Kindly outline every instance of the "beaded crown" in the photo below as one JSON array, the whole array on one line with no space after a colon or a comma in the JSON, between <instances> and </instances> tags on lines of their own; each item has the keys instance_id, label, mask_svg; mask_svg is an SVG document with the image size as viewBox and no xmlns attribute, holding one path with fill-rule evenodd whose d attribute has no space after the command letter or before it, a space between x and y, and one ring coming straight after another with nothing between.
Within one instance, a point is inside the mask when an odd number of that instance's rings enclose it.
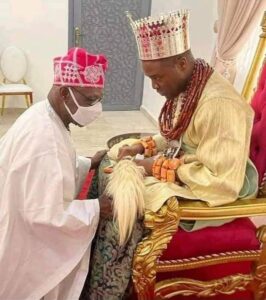
<instances>
[{"instance_id":1,"label":"beaded crown","mask_svg":"<svg viewBox=\"0 0 266 300\"><path fill-rule=\"evenodd\" d=\"M143 19L133 20L131 15L128 11L127 14L136 39L139 55L140 60L154 60L174 56L182 53L190 49L189 32L189 14L188 10L179 10L174 12L156 17L151 16Z\"/></svg>"}]
</instances>

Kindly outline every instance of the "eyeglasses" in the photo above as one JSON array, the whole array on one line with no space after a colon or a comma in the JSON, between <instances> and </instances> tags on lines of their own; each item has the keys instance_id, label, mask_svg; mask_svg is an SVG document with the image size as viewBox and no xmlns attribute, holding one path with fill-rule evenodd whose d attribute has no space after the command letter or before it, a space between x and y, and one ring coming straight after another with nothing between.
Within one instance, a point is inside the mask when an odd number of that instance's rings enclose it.
<instances>
[{"instance_id":1,"label":"eyeglasses","mask_svg":"<svg viewBox=\"0 0 266 300\"><path fill-rule=\"evenodd\" d=\"M89 106L92 106L98 103L99 102L101 102L103 98L103 96L97 98L95 97L88 97L75 88L74 87L70 87L73 89L71 90L74 90L81 95L87 100Z\"/></svg>"}]
</instances>

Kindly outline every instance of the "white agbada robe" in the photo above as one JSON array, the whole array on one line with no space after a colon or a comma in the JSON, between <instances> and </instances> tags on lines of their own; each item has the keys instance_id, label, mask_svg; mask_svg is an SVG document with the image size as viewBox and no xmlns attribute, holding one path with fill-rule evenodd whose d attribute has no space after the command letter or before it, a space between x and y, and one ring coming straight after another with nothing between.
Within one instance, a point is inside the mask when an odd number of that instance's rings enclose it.
<instances>
[{"instance_id":1,"label":"white agbada robe","mask_svg":"<svg viewBox=\"0 0 266 300\"><path fill-rule=\"evenodd\" d=\"M95 234L99 218L99 204L97 199L91 200L74 200L90 166L90 160L85 158L77 158L67 129L46 100L34 105L21 115L7 133L0 139L0 296L0 300L57 299L78 299L82 289L88 270L91 242Z\"/></svg>"}]
</instances>

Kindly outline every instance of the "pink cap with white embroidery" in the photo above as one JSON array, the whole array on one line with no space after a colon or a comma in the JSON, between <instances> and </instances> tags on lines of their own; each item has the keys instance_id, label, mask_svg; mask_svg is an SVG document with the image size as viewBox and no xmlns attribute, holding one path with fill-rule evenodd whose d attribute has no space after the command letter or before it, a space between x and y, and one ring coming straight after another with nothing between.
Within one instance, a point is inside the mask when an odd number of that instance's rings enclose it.
<instances>
[{"instance_id":1,"label":"pink cap with white embroidery","mask_svg":"<svg viewBox=\"0 0 266 300\"><path fill-rule=\"evenodd\" d=\"M104 76L108 66L108 62L105 56L101 54L97 55L96 54L88 53L86 49L76 47L69 50L66 56L58 57L54 58L54 84L57 85L71 86L90 87L95 87L104 88Z\"/></svg>"}]
</instances>

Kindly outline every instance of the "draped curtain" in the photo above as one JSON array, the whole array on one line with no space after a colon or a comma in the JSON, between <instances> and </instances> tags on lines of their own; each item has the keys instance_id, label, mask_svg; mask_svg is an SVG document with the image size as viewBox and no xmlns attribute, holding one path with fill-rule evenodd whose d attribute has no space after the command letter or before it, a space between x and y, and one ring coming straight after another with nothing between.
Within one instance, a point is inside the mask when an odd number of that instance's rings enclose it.
<instances>
[{"instance_id":1,"label":"draped curtain","mask_svg":"<svg viewBox=\"0 0 266 300\"><path fill-rule=\"evenodd\" d=\"M261 19L266 8L266 0L218 0L218 19L215 23L214 30L217 34L216 46L215 47L211 63L217 71L223 75L232 83L234 82L236 71L236 61L237 57L252 31L258 24Z\"/></svg>"}]
</instances>

